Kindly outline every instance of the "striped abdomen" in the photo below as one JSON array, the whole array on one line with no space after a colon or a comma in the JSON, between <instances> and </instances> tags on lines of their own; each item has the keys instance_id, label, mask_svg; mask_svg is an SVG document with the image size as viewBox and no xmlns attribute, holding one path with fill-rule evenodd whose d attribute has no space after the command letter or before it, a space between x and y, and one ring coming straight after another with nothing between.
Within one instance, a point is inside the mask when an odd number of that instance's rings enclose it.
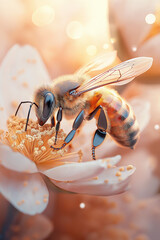
<instances>
[{"instance_id":1,"label":"striped abdomen","mask_svg":"<svg viewBox=\"0 0 160 240\"><path fill-rule=\"evenodd\" d=\"M111 90L107 90L103 98L101 105L107 110L107 114L110 121L110 127L109 134L113 137L115 141L124 146L127 147L133 148L136 143L138 139L139 133L139 127L137 121L133 112L131 108L115 91Z\"/></svg>"}]
</instances>

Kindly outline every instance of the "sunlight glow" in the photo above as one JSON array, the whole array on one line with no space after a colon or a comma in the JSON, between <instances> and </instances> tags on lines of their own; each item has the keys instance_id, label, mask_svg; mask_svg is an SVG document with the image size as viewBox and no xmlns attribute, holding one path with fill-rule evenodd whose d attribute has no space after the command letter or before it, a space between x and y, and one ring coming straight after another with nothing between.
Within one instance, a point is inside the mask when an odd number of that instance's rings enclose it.
<instances>
[{"instance_id":1,"label":"sunlight glow","mask_svg":"<svg viewBox=\"0 0 160 240\"><path fill-rule=\"evenodd\" d=\"M96 55L97 51L97 47L94 45L89 45L86 49L87 54L91 56L92 56Z\"/></svg>"},{"instance_id":2,"label":"sunlight glow","mask_svg":"<svg viewBox=\"0 0 160 240\"><path fill-rule=\"evenodd\" d=\"M74 21L70 22L67 26L66 31L69 38L74 39L78 39L82 37L83 33L83 27L81 23L77 21Z\"/></svg>"},{"instance_id":3,"label":"sunlight glow","mask_svg":"<svg viewBox=\"0 0 160 240\"><path fill-rule=\"evenodd\" d=\"M32 15L32 22L37 26L42 27L47 25L51 23L54 19L55 14L54 10L51 6L47 5L44 5L40 7L35 10Z\"/></svg>"}]
</instances>

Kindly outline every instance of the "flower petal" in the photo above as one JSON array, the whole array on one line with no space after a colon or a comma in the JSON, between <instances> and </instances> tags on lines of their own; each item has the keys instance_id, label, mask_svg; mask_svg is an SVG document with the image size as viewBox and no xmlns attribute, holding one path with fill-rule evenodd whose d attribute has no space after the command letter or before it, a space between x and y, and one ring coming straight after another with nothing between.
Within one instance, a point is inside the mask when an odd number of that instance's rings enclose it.
<instances>
[{"instance_id":1,"label":"flower petal","mask_svg":"<svg viewBox=\"0 0 160 240\"><path fill-rule=\"evenodd\" d=\"M136 197L137 199L142 198L148 198L155 195L158 191L159 187L159 181L158 177L155 176L154 172L155 170L153 154L149 153L147 149L143 149L144 145L145 144L143 138L141 142L142 145L136 149L135 153L124 156L124 164L128 164L133 161L136 168L136 171L131 181L132 187L132 192Z\"/></svg>"},{"instance_id":2,"label":"flower petal","mask_svg":"<svg viewBox=\"0 0 160 240\"><path fill-rule=\"evenodd\" d=\"M1 109L0 113L1 113L0 118L1 116L0 128L6 128L6 121L8 116L15 113L16 108L18 104L22 101L30 100L32 101L34 90L41 84L47 84L50 78L44 65L37 51L32 47L28 45L22 47L18 45L11 48L1 64L0 73L0 95L1 97L0 108L6 110L7 115ZM28 106L21 107L26 110L23 115L23 117L26 116L26 112L28 108Z\"/></svg>"},{"instance_id":3,"label":"flower petal","mask_svg":"<svg viewBox=\"0 0 160 240\"><path fill-rule=\"evenodd\" d=\"M6 124L7 116L7 112L5 108L4 109L5 104L5 100L4 100L2 95L1 94L0 92L0 129L7 130ZM1 89L0 91L1 93Z\"/></svg>"},{"instance_id":4,"label":"flower petal","mask_svg":"<svg viewBox=\"0 0 160 240\"><path fill-rule=\"evenodd\" d=\"M65 190L78 193L85 194L107 196L120 193L125 191L129 188L128 187L130 176L134 173L135 169L134 166L132 169L128 170L124 166L124 170L121 172L119 172L119 168L110 168L110 167L106 169L99 175L98 174L98 179L78 181L74 182L66 183L68 182L57 182L53 180L52 182L57 186ZM120 178L119 174L121 174Z\"/></svg>"},{"instance_id":5,"label":"flower petal","mask_svg":"<svg viewBox=\"0 0 160 240\"><path fill-rule=\"evenodd\" d=\"M103 159L103 160L90 161L88 162L74 163L63 165L44 171L43 170L43 174L44 174L50 178L51 178L58 181L71 181L84 179L91 178L98 175L105 169L107 165L107 159ZM120 160L121 158L119 155L113 158L109 159L108 160L112 162L114 162L114 164Z\"/></svg>"},{"instance_id":6,"label":"flower petal","mask_svg":"<svg viewBox=\"0 0 160 240\"><path fill-rule=\"evenodd\" d=\"M13 206L23 213L33 215L39 213L40 213L46 208L48 201L48 190L43 180L40 175L40 174L37 173L33 174L27 174L12 171L0 166L0 191L5 198L10 202L14 205Z\"/></svg>"},{"instance_id":7,"label":"flower petal","mask_svg":"<svg viewBox=\"0 0 160 240\"><path fill-rule=\"evenodd\" d=\"M23 172L34 173L38 171L36 166L34 162L33 162L28 158L21 154L17 152L12 151L12 149L6 145L0 144L0 160L2 165L7 168L11 170L17 171L19 172Z\"/></svg>"},{"instance_id":8,"label":"flower petal","mask_svg":"<svg viewBox=\"0 0 160 240\"><path fill-rule=\"evenodd\" d=\"M143 131L148 124L150 119L150 102L145 100L146 99L138 98L133 98L130 102L130 103L132 107L138 122L140 129L141 133Z\"/></svg>"},{"instance_id":9,"label":"flower petal","mask_svg":"<svg viewBox=\"0 0 160 240\"><path fill-rule=\"evenodd\" d=\"M37 214L39 215L32 216L24 215L20 216L20 218L16 219L15 223L12 224L11 230L9 234L9 237L11 234L11 238L20 239L30 239L43 240L47 238L53 230L53 225L49 219L45 216L41 214Z\"/></svg>"}]
</instances>

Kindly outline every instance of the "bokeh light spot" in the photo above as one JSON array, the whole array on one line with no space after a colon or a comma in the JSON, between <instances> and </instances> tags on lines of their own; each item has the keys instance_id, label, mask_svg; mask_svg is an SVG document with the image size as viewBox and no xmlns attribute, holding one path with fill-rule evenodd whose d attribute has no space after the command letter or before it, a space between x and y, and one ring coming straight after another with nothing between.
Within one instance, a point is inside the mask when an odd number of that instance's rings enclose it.
<instances>
[{"instance_id":1,"label":"bokeh light spot","mask_svg":"<svg viewBox=\"0 0 160 240\"><path fill-rule=\"evenodd\" d=\"M86 49L87 54L91 56L92 56L96 55L97 51L97 47L94 45L89 45Z\"/></svg>"},{"instance_id":2,"label":"bokeh light spot","mask_svg":"<svg viewBox=\"0 0 160 240\"><path fill-rule=\"evenodd\" d=\"M156 18L154 14L147 14L145 18L146 23L149 24L153 24L156 20Z\"/></svg>"},{"instance_id":3,"label":"bokeh light spot","mask_svg":"<svg viewBox=\"0 0 160 240\"><path fill-rule=\"evenodd\" d=\"M108 49L109 48L109 44L107 43L106 43L103 45L103 49Z\"/></svg>"},{"instance_id":4,"label":"bokeh light spot","mask_svg":"<svg viewBox=\"0 0 160 240\"><path fill-rule=\"evenodd\" d=\"M85 203L81 202L83 203L80 203L80 208L83 209L85 208Z\"/></svg>"},{"instance_id":5,"label":"bokeh light spot","mask_svg":"<svg viewBox=\"0 0 160 240\"><path fill-rule=\"evenodd\" d=\"M83 27L81 23L77 21L73 21L71 22L67 25L66 32L68 37L72 39L78 39L82 37L83 33Z\"/></svg>"},{"instance_id":6,"label":"bokeh light spot","mask_svg":"<svg viewBox=\"0 0 160 240\"><path fill-rule=\"evenodd\" d=\"M132 49L133 52L136 52L137 51L137 47L133 46Z\"/></svg>"},{"instance_id":7,"label":"bokeh light spot","mask_svg":"<svg viewBox=\"0 0 160 240\"><path fill-rule=\"evenodd\" d=\"M160 128L159 124L155 124L154 128L155 130L159 130Z\"/></svg>"},{"instance_id":8,"label":"bokeh light spot","mask_svg":"<svg viewBox=\"0 0 160 240\"><path fill-rule=\"evenodd\" d=\"M54 10L51 6L47 5L44 5L40 7L35 10L32 15L32 22L37 26L42 27L47 25L53 22L55 14Z\"/></svg>"},{"instance_id":9,"label":"bokeh light spot","mask_svg":"<svg viewBox=\"0 0 160 240\"><path fill-rule=\"evenodd\" d=\"M116 40L115 38L111 38L110 40L111 44L113 44L117 41Z\"/></svg>"}]
</instances>

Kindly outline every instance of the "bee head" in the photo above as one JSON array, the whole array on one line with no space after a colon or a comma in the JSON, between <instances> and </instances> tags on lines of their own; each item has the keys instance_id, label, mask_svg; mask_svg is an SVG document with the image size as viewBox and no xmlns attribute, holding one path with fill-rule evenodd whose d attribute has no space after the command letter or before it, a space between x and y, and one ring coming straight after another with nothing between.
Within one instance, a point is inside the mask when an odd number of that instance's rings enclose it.
<instances>
[{"instance_id":1,"label":"bee head","mask_svg":"<svg viewBox=\"0 0 160 240\"><path fill-rule=\"evenodd\" d=\"M37 92L35 97L35 101L38 106L38 108L36 108L36 117L37 115L39 125L43 126L45 123L49 118L53 112L56 105L55 97L53 93L52 92L45 89L42 90L42 89Z\"/></svg>"}]
</instances>

